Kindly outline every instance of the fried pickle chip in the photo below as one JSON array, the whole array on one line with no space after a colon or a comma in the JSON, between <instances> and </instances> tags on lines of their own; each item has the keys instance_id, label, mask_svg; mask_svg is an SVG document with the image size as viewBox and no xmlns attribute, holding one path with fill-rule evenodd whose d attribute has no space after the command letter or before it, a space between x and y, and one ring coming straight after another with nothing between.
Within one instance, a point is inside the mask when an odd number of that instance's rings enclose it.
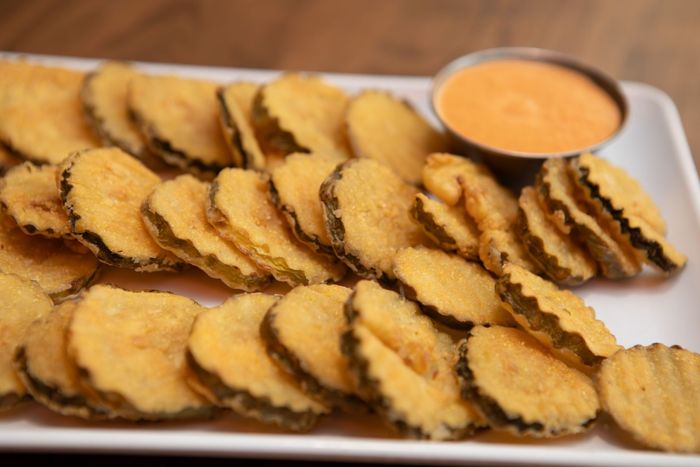
<instances>
[{"instance_id":1,"label":"fried pickle chip","mask_svg":"<svg viewBox=\"0 0 700 467\"><path fill-rule=\"evenodd\" d=\"M167 163L200 176L212 177L222 169L234 163L220 128L219 119L219 111L216 95L217 85L212 82L169 76L151 76L138 74L129 81L128 98L128 106L131 117L145 138L150 149Z\"/></svg>"},{"instance_id":2,"label":"fried pickle chip","mask_svg":"<svg viewBox=\"0 0 700 467\"><path fill-rule=\"evenodd\" d=\"M318 154L310 154L296 153L287 156L283 163L272 171L270 182L271 192L273 201L277 207L284 215L297 239L318 252L334 256L330 238L326 230L322 206L319 197L319 188L323 182L343 160L335 157Z\"/></svg>"},{"instance_id":3,"label":"fried pickle chip","mask_svg":"<svg viewBox=\"0 0 700 467\"><path fill-rule=\"evenodd\" d=\"M72 238L69 222L61 201L57 184L58 167L50 165L36 166L30 162L26 162L11 169L0 182L0 202L7 213L18 225L28 235L38 234L48 237L61 237Z\"/></svg>"},{"instance_id":4,"label":"fried pickle chip","mask_svg":"<svg viewBox=\"0 0 700 467\"><path fill-rule=\"evenodd\" d=\"M505 265L509 263L516 264L538 275L541 271L540 267L531 259L529 254L513 231L493 230L487 230L480 235L479 240L479 256L485 268L498 276L501 276Z\"/></svg>"},{"instance_id":5,"label":"fried pickle chip","mask_svg":"<svg viewBox=\"0 0 700 467\"><path fill-rule=\"evenodd\" d=\"M477 324L515 325L513 319L503 307L495 291L495 280L480 264L469 262L455 255L451 255L442 251L423 247L405 249L398 252L394 260L394 272L406 295L419 303L426 314L448 326L459 329L468 329Z\"/></svg>"},{"instance_id":6,"label":"fried pickle chip","mask_svg":"<svg viewBox=\"0 0 700 467\"><path fill-rule=\"evenodd\" d=\"M129 83L138 73L128 64L119 62L105 62L96 70L86 75L82 85L80 97L87 120L106 146L116 146L128 153L142 160L148 159L151 155L139 130L129 116L127 103Z\"/></svg>"},{"instance_id":7,"label":"fried pickle chip","mask_svg":"<svg viewBox=\"0 0 700 467\"><path fill-rule=\"evenodd\" d=\"M83 114L79 95L84 73L73 70L37 65L22 61L1 61L0 66L0 140L14 154L38 164L58 164L73 151L97 147L99 142L86 123Z\"/></svg>"},{"instance_id":8,"label":"fried pickle chip","mask_svg":"<svg viewBox=\"0 0 700 467\"><path fill-rule=\"evenodd\" d=\"M189 388L184 377L186 344L194 319L204 308L188 298L165 292L147 292L129 291L105 285L96 285L89 290L76 305L68 331L68 353L76 364L82 383L90 388L117 414L125 418L150 420L207 416L213 413L213 407Z\"/></svg>"},{"instance_id":9,"label":"fried pickle chip","mask_svg":"<svg viewBox=\"0 0 700 467\"><path fill-rule=\"evenodd\" d=\"M585 154L572 160L570 166L576 182L582 189L588 202L593 206L601 223L614 225L618 236L622 237L636 252L639 258L662 272L670 274L683 268L687 261L687 257L679 251L664 238L665 226L658 209L651 199L641 188L638 182L630 176L622 169L613 165L606 161L591 154Z\"/></svg>"},{"instance_id":10,"label":"fried pickle chip","mask_svg":"<svg viewBox=\"0 0 700 467\"><path fill-rule=\"evenodd\" d=\"M195 265L210 276L221 280L230 287L243 290L255 290L266 286L272 278L232 244L220 237L214 227L209 224L206 215L206 207L209 185L190 175L182 175L172 180L163 182L155 188L142 205L141 212L145 225L159 246L174 254L187 263Z\"/></svg>"},{"instance_id":11,"label":"fried pickle chip","mask_svg":"<svg viewBox=\"0 0 700 467\"><path fill-rule=\"evenodd\" d=\"M216 404L231 408L239 414L295 431L308 431L314 426L319 418L328 411L324 406L310 398L300 389L296 382L267 355L264 343L260 335L260 327L267 311L277 301L277 297L258 293L237 295L229 299L221 305L203 312L196 320L187 344L188 365L191 384Z\"/></svg>"},{"instance_id":12,"label":"fried pickle chip","mask_svg":"<svg viewBox=\"0 0 700 467\"><path fill-rule=\"evenodd\" d=\"M450 337L436 329L429 318L423 315L416 304L403 298L395 292L384 289L375 282L363 280L358 282L346 306L345 312L349 327L342 337L341 350L347 357L358 388L371 406L392 426L407 437L434 440L455 439L471 434L485 425L470 404L460 399L458 382L452 369L455 347Z\"/></svg>"},{"instance_id":13,"label":"fried pickle chip","mask_svg":"<svg viewBox=\"0 0 700 467\"><path fill-rule=\"evenodd\" d=\"M363 158L350 160L337 167L321 186L320 193L326 225L336 255L361 277L370 278L393 279L393 259L396 253L403 248L425 244L427 240L419 226L413 222L410 213L417 191L415 187L406 183L387 166L375 160Z\"/></svg>"},{"instance_id":14,"label":"fried pickle chip","mask_svg":"<svg viewBox=\"0 0 700 467\"><path fill-rule=\"evenodd\" d=\"M345 118L349 140L356 157L367 157L381 161L390 167L407 182L416 185L421 184L421 174L428 154L445 150L447 145L445 136L430 126L427 121L406 102L398 99L389 93L378 91L365 91L351 100Z\"/></svg>"},{"instance_id":15,"label":"fried pickle chip","mask_svg":"<svg viewBox=\"0 0 700 467\"><path fill-rule=\"evenodd\" d=\"M573 232L576 238L582 240L591 255L599 265L603 275L608 278L615 279L621 279L636 276L641 270L641 264L636 258L632 249L623 242L618 241L613 237L614 233L605 229L596 219L584 210L577 200L580 195L576 186L570 176L566 160L559 158L551 158L544 163L538 173L536 186L541 203L545 206L550 220L556 225L563 234L568 235Z\"/></svg>"},{"instance_id":16,"label":"fried pickle chip","mask_svg":"<svg viewBox=\"0 0 700 467\"><path fill-rule=\"evenodd\" d=\"M346 158L350 156L344 124L344 118L349 99L343 91L328 84L319 77L299 74L286 74L261 88L255 98L252 111L252 120L256 135L265 154L281 154L319 152Z\"/></svg>"},{"instance_id":17,"label":"fried pickle chip","mask_svg":"<svg viewBox=\"0 0 700 467\"><path fill-rule=\"evenodd\" d=\"M476 225L466 212L462 206L450 206L440 201L435 200L422 193L417 193L410 213L415 220L421 226L424 233L443 250L456 253L465 258L472 260L479 260L479 232Z\"/></svg>"},{"instance_id":18,"label":"fried pickle chip","mask_svg":"<svg viewBox=\"0 0 700 467\"><path fill-rule=\"evenodd\" d=\"M329 407L336 407L348 412L360 412L366 410L366 406L356 393L346 360L341 353L339 344L341 335L346 325L343 312L345 303L351 293L350 289L337 285L314 285L310 286L299 286L288 293L269 309L260 327L261 335L266 345L268 354L286 371L299 382L305 392Z\"/></svg>"},{"instance_id":19,"label":"fried pickle chip","mask_svg":"<svg viewBox=\"0 0 700 467\"><path fill-rule=\"evenodd\" d=\"M620 224L623 234L635 249L643 254L643 260L657 269L665 273L672 273L681 270L687 262L687 256L679 251L642 217L630 215Z\"/></svg>"},{"instance_id":20,"label":"fried pickle chip","mask_svg":"<svg viewBox=\"0 0 700 467\"><path fill-rule=\"evenodd\" d=\"M120 149L114 147L84 151L74 154L60 166L60 195L71 225L72 234L96 255L99 260L107 264L143 272L179 269L182 265L178 258L158 246L149 233L141 217L140 208L145 199L160 182L160 178L141 163Z\"/></svg>"},{"instance_id":21,"label":"fried pickle chip","mask_svg":"<svg viewBox=\"0 0 700 467\"><path fill-rule=\"evenodd\" d=\"M27 235L5 214L0 211L0 271L11 273L30 280L36 281L45 292L54 300L60 300L76 293L88 285L96 278L99 263L93 254L78 252L59 239L51 239Z\"/></svg>"},{"instance_id":22,"label":"fried pickle chip","mask_svg":"<svg viewBox=\"0 0 700 467\"><path fill-rule=\"evenodd\" d=\"M514 195L506 188L500 185L495 178L485 167L480 166L472 171L465 171L457 177L462 188L466 211L475 222L481 232L489 230L507 230L514 224L518 213L518 203Z\"/></svg>"},{"instance_id":23,"label":"fried pickle chip","mask_svg":"<svg viewBox=\"0 0 700 467\"><path fill-rule=\"evenodd\" d=\"M25 337L15 353L14 363L20 378L34 399L57 413L89 419L103 419L109 416L109 410L93 399L81 386L77 368L67 352L67 330L77 303L73 301L66 301L59 305L50 313L42 319L36 320L28 329Z\"/></svg>"},{"instance_id":24,"label":"fried pickle chip","mask_svg":"<svg viewBox=\"0 0 700 467\"><path fill-rule=\"evenodd\" d=\"M497 281L496 291L505 306L519 324L547 347L574 364L596 365L620 349L615 338L602 321L596 319L594 310L586 305L582 299L568 290L560 289L552 283L535 275L516 265L505 265L503 276Z\"/></svg>"},{"instance_id":25,"label":"fried pickle chip","mask_svg":"<svg viewBox=\"0 0 700 467\"><path fill-rule=\"evenodd\" d=\"M443 153L436 153L429 155L422 173L423 183L428 190L450 206L456 205L463 196L466 210L482 232L489 230L506 230L510 228L517 217L518 205L515 196L507 189L499 184L493 175L485 165L476 163L464 157Z\"/></svg>"},{"instance_id":26,"label":"fried pickle chip","mask_svg":"<svg viewBox=\"0 0 700 467\"><path fill-rule=\"evenodd\" d=\"M599 402L593 382L584 374L560 361L550 353L533 337L518 329L498 326L487 327L475 326L466 339L461 341L458 347L458 359L455 369L462 384L462 396L473 404L493 426L520 436L525 435L536 437L554 437L586 431L596 421L599 410Z\"/></svg>"},{"instance_id":27,"label":"fried pickle chip","mask_svg":"<svg viewBox=\"0 0 700 467\"><path fill-rule=\"evenodd\" d=\"M462 188L459 182L459 178L462 174L466 174L483 170L482 166L474 163L464 157L445 153L434 153L429 155L423 168L422 173L422 181L424 186L432 193L449 206L453 206L457 204L462 196Z\"/></svg>"},{"instance_id":28,"label":"fried pickle chip","mask_svg":"<svg viewBox=\"0 0 700 467\"><path fill-rule=\"evenodd\" d=\"M344 275L345 267L325 256L314 252L295 238L282 215L275 207L270 198L268 180L265 175L252 171L231 168L221 172L210 186L208 204L208 219L223 237L232 242L244 253L248 255L261 267L270 271L276 279L294 285L305 285L339 280Z\"/></svg>"},{"instance_id":29,"label":"fried pickle chip","mask_svg":"<svg viewBox=\"0 0 700 467\"><path fill-rule=\"evenodd\" d=\"M262 171L267 169L269 165L266 157L259 145L252 124L252 111L254 99L259 88L257 84L245 82L237 82L217 89L217 97L220 113L220 122L235 164L237 167Z\"/></svg>"},{"instance_id":30,"label":"fried pickle chip","mask_svg":"<svg viewBox=\"0 0 700 467\"><path fill-rule=\"evenodd\" d=\"M597 380L597 385L604 410L610 413L619 426L645 445L667 451L700 453L700 355L688 351L677 346L669 347L657 343L646 347L639 345L620 351L602 363Z\"/></svg>"},{"instance_id":31,"label":"fried pickle chip","mask_svg":"<svg viewBox=\"0 0 700 467\"><path fill-rule=\"evenodd\" d=\"M556 282L568 285L577 285L585 282L595 276L597 269L597 265L583 248L570 236L564 234L549 220L545 211L540 204L536 190L532 187L526 187L522 190L519 200L519 216L516 225L516 232L533 261L537 263L549 278Z\"/></svg>"},{"instance_id":32,"label":"fried pickle chip","mask_svg":"<svg viewBox=\"0 0 700 467\"><path fill-rule=\"evenodd\" d=\"M577 177L576 182L584 185L591 196L598 199L603 203L607 205L607 209L613 217L617 219L626 215L634 215L642 218L661 235L666 235L666 225L659 208L648 193L646 193L640 183L622 168L617 166L602 158L590 153L586 153L572 160L570 165Z\"/></svg>"},{"instance_id":33,"label":"fried pickle chip","mask_svg":"<svg viewBox=\"0 0 700 467\"><path fill-rule=\"evenodd\" d=\"M15 156L0 143L0 176L4 175L8 170L17 165L21 163L21 159Z\"/></svg>"},{"instance_id":34,"label":"fried pickle chip","mask_svg":"<svg viewBox=\"0 0 700 467\"><path fill-rule=\"evenodd\" d=\"M26 388L15 371L13 364L13 355L24 339L29 328L33 321L43 318L51 312L53 305L51 300L36 283L13 274L0 273L0 289L4 292L3 299L0 303L0 411L11 408L24 400L26 396Z\"/></svg>"}]
</instances>

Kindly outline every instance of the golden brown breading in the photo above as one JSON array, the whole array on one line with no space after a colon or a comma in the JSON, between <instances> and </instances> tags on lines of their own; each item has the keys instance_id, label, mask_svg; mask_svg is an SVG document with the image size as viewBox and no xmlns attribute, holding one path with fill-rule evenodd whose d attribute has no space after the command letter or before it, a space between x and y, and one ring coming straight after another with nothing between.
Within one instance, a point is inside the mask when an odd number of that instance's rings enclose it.
<instances>
[{"instance_id":1,"label":"golden brown breading","mask_svg":"<svg viewBox=\"0 0 700 467\"><path fill-rule=\"evenodd\" d=\"M130 115L140 130L151 150L169 164L203 177L212 177L223 168L234 164L219 124L219 111L216 95L217 84L212 82L171 76L153 76L138 74L130 79L128 95L128 104Z\"/></svg>"},{"instance_id":2,"label":"golden brown breading","mask_svg":"<svg viewBox=\"0 0 700 467\"><path fill-rule=\"evenodd\" d=\"M160 182L160 178L140 162L116 147L84 151L74 154L60 166L60 193L64 208L68 215L74 237L95 254L99 260L109 265L143 271L176 270L182 267L182 262L168 251L162 249L153 239L146 228L140 214L141 205L150 193Z\"/></svg>"},{"instance_id":3,"label":"golden brown breading","mask_svg":"<svg viewBox=\"0 0 700 467\"><path fill-rule=\"evenodd\" d=\"M268 177L263 174L236 168L223 170L213 182L209 190L208 211L208 219L223 237L234 244L243 252L248 255L261 267L269 271L278 280L294 285L305 285L339 280L346 273L343 265L323 255L316 253L296 239L282 215L276 208L270 199Z\"/></svg>"},{"instance_id":4,"label":"golden brown breading","mask_svg":"<svg viewBox=\"0 0 700 467\"><path fill-rule=\"evenodd\" d=\"M414 223L409 212L417 192L416 188L404 181L388 167L373 159L362 158L350 160L337 167L321 186L320 195L323 206L326 225L335 253L358 275L368 278L393 278L393 259L397 252L403 248L424 244L428 242L419 226Z\"/></svg>"},{"instance_id":5,"label":"golden brown breading","mask_svg":"<svg viewBox=\"0 0 700 467\"><path fill-rule=\"evenodd\" d=\"M49 314L53 308L53 304L51 300L36 283L12 274L0 273L0 289L5 293L3 299L0 303L0 411L11 408L25 399L27 392L13 365L13 358L16 350L22 343L31 325L35 320L43 318Z\"/></svg>"},{"instance_id":6,"label":"golden brown breading","mask_svg":"<svg viewBox=\"0 0 700 467\"><path fill-rule=\"evenodd\" d=\"M351 100L345 117L349 139L356 157L367 157L381 161L390 167L407 182L416 185L420 184L422 170L428 154L445 150L447 146L446 136L432 128L428 122L406 102L399 99L384 91L365 91Z\"/></svg>"}]
</instances>

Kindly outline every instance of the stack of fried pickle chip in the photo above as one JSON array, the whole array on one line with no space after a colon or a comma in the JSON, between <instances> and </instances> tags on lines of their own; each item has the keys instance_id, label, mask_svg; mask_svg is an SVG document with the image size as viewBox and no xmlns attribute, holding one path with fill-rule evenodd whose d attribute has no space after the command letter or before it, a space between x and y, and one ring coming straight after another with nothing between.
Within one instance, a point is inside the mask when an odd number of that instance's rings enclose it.
<instances>
[{"instance_id":1,"label":"stack of fried pickle chip","mask_svg":"<svg viewBox=\"0 0 700 467\"><path fill-rule=\"evenodd\" d=\"M0 288L11 291L0 309L0 409L7 409L31 398L60 414L91 420L152 420L206 418L225 411L291 431L308 431L331 412L377 416L404 437L456 441L490 428L514 435L547 438L582 433L593 426L603 411L645 445L671 451L700 452L700 355L660 344L623 349L592 308L565 286L577 286L595 277L623 279L638 275L646 263L666 276L681 270L687 259L666 238L666 224L652 199L626 171L593 154L546 161L533 184L517 194L501 184L487 167L447 151L446 139L414 109L388 92L367 90L353 97L317 76L289 72L268 83L233 82L225 85L183 77L146 74L124 63L106 63L88 74L8 60L0 65ZM195 267L239 292L209 310L186 297L166 292L125 290L108 284L93 285L101 264L135 274ZM274 280L284 283L285 295L267 293Z\"/></svg>"},{"instance_id":2,"label":"stack of fried pickle chip","mask_svg":"<svg viewBox=\"0 0 700 467\"><path fill-rule=\"evenodd\" d=\"M552 158L545 162L537 175L535 186L524 187L518 199L508 190L499 184L486 167L452 154L431 154L423 170L423 184L438 201L422 195L416 198L413 215L433 241L443 249L456 252L469 259L473 253L465 245L478 244L478 255L485 267L498 276L503 275L505 263L513 263L562 285L579 285L600 274L610 279L623 279L638 275L644 262L667 275L684 268L687 258L665 239L665 225L658 208L637 182L622 169L595 155L586 154L570 160ZM474 236L467 227L475 224L480 234L478 241L471 240Z\"/></svg>"}]
</instances>

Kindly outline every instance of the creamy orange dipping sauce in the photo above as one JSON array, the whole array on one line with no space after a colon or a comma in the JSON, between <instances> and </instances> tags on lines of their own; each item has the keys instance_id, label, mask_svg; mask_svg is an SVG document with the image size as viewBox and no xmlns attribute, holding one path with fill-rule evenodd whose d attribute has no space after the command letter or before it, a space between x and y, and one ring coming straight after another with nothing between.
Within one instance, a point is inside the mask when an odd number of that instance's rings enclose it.
<instances>
[{"instance_id":1,"label":"creamy orange dipping sauce","mask_svg":"<svg viewBox=\"0 0 700 467\"><path fill-rule=\"evenodd\" d=\"M564 67L540 62L521 60L494 60L459 70L446 80L437 93L435 105L438 113L445 123L454 131L477 143L495 148L521 152L538 153L550 153L565 152L587 147L603 141L617 130L621 122L621 114L615 102L608 94L585 75Z\"/></svg>"}]
</instances>

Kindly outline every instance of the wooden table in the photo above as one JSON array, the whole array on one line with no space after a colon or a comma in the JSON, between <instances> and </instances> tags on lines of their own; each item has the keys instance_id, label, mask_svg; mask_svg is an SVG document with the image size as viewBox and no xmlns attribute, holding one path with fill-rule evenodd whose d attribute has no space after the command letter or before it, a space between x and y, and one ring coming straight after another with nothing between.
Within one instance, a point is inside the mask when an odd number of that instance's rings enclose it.
<instances>
[{"instance_id":1,"label":"wooden table","mask_svg":"<svg viewBox=\"0 0 700 467\"><path fill-rule=\"evenodd\" d=\"M700 0L487 0L479 1L439 0L356 0L349 2L330 0L297 1L291 0L199 0L130 0L110 3L96 0L0 0L0 49L8 51L222 66L366 73L431 75L452 58L470 51L499 46L535 46L563 51L601 68L620 79L642 81L661 88L671 96L679 108L694 155L696 166L700 166L700 41ZM152 464L148 458L114 460L119 463ZM72 457L70 463L95 463L92 457ZM13 457L26 464L41 461L42 457ZM224 461L209 460L210 464L223 465ZM175 463L191 465L187 459Z\"/></svg>"}]
</instances>

